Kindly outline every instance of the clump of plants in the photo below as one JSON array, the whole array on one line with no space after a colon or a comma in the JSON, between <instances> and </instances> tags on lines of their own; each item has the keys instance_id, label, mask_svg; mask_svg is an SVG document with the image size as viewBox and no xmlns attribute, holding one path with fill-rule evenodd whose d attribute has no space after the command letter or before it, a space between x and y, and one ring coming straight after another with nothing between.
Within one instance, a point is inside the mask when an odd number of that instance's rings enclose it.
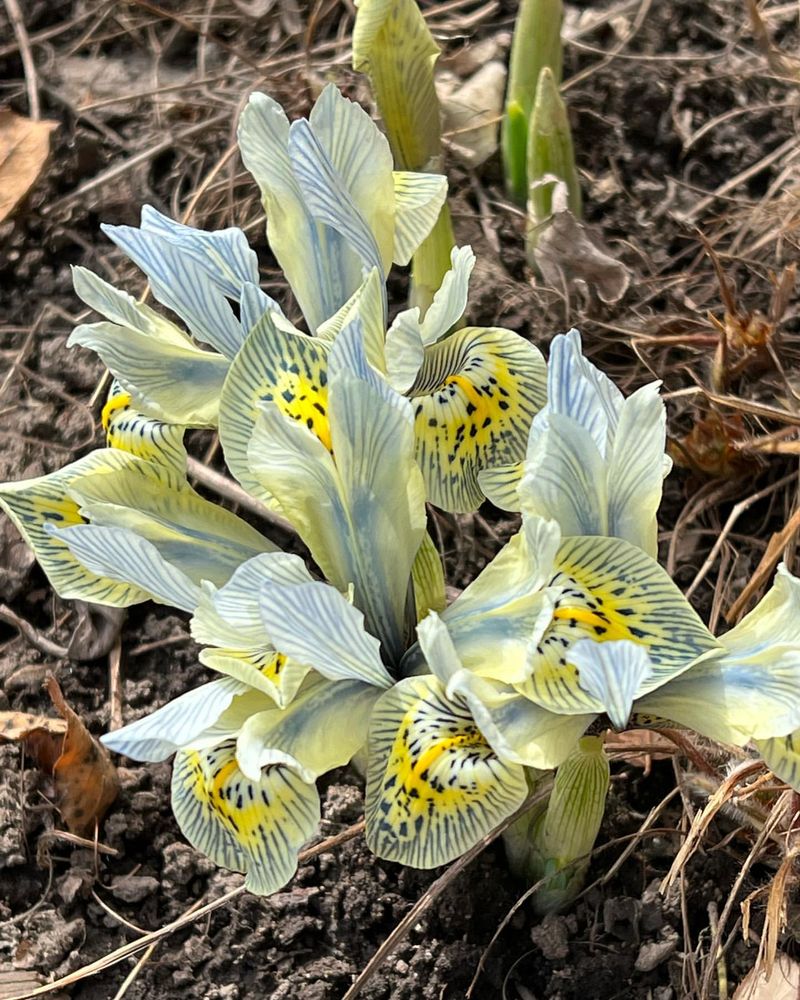
<instances>
[{"instance_id":1,"label":"clump of plants","mask_svg":"<svg viewBox=\"0 0 800 1000\"><path fill-rule=\"evenodd\" d=\"M140 227L107 226L105 232L146 274L155 299L183 322L182 326L81 267L74 270L76 293L104 319L75 328L70 343L96 351L115 378L103 415L108 445L48 476L0 486L0 500L61 596L119 607L151 600L187 611L201 661L217 678L103 739L107 747L141 761L175 758L171 802L184 836L221 866L244 872L252 892L272 893L292 878L301 846L316 834L320 811L316 779L356 757L366 762L366 842L381 857L423 869L445 864L514 816L506 838L512 863L529 878L551 877L541 908L559 907L573 894L601 819L609 769L595 732L662 720L738 747L754 741L770 768L800 789L796 735L800 727L800 583L784 566L761 604L727 634L715 638L656 560L656 515L670 462L665 453L665 409L655 382L626 397L584 355L577 330L553 337L547 365L539 349L511 330L468 326L450 333L465 312L474 257L469 247L452 247L449 268L423 316L416 305L388 322L387 275L393 263L406 264L440 220L447 182L440 174L396 170L388 143L364 111L328 85L307 118L290 123L279 105L265 94L253 94L238 126L242 157L262 192L269 241L304 318L301 330L259 286L257 258L237 228L203 233L144 208ZM427 504L452 512L475 511L485 498L521 516L520 530L454 601L446 602L442 560L427 530ZM216 429L228 469L245 491L289 522L307 549L307 558L282 552L264 531L198 495L187 482L183 435L190 426ZM553 792L543 811L518 815L543 773L557 768Z\"/></svg>"}]
</instances>

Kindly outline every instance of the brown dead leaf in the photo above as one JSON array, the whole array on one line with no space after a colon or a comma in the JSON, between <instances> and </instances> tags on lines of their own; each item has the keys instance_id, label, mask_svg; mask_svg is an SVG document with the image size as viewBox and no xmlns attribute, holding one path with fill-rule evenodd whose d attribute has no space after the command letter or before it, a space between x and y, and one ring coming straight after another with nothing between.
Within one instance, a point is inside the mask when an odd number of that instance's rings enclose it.
<instances>
[{"instance_id":1,"label":"brown dead leaf","mask_svg":"<svg viewBox=\"0 0 800 1000\"><path fill-rule=\"evenodd\" d=\"M620 754L622 760L631 765L650 771L652 761L666 759L673 757L675 752L674 746L657 733L646 729L633 729L618 733L607 731L604 738L606 750L611 753Z\"/></svg>"},{"instance_id":2,"label":"brown dead leaf","mask_svg":"<svg viewBox=\"0 0 800 1000\"><path fill-rule=\"evenodd\" d=\"M538 269L546 283L555 288L587 288L606 304L614 304L622 299L630 283L631 273L623 263L615 259L596 233L593 233L566 208L566 185L559 180L553 192L553 215L538 227L539 231L529 264ZM546 174L542 181L548 183L559 179Z\"/></svg>"},{"instance_id":3,"label":"brown dead leaf","mask_svg":"<svg viewBox=\"0 0 800 1000\"><path fill-rule=\"evenodd\" d=\"M119 784L116 770L106 749L92 737L79 717L67 704L55 678L51 677L46 686L54 705L61 715L60 719L15 712L0 712L0 737L24 743L40 769L54 776L57 806L69 830L78 836L93 836L94 829L118 794Z\"/></svg>"},{"instance_id":4,"label":"brown dead leaf","mask_svg":"<svg viewBox=\"0 0 800 1000\"><path fill-rule=\"evenodd\" d=\"M734 993L733 1000L796 1000L800 986L800 964L782 952L768 975L756 966L744 978Z\"/></svg>"},{"instance_id":5,"label":"brown dead leaf","mask_svg":"<svg viewBox=\"0 0 800 1000\"><path fill-rule=\"evenodd\" d=\"M49 135L58 126L58 122L45 120L35 121L17 115L6 108L0 108L0 223L9 215L37 180L49 154Z\"/></svg>"}]
</instances>

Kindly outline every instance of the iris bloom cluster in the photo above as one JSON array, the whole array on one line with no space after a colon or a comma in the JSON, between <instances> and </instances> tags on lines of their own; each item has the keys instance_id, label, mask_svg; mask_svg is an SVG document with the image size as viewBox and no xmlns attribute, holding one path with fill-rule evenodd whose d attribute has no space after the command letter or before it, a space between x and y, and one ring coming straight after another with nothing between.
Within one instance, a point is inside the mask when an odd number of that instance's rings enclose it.
<instances>
[{"instance_id":1,"label":"iris bloom cluster","mask_svg":"<svg viewBox=\"0 0 800 1000\"><path fill-rule=\"evenodd\" d=\"M633 715L663 718L729 744L757 743L772 768L799 788L793 733L800 728L800 583L783 567L762 603L730 633L715 639L656 560L656 513L669 464L664 454L665 412L655 383L626 397L584 357L576 330L553 339L547 366L537 348L509 329L456 327L466 308L472 251L453 248L451 269L425 315L409 308L389 323L385 280L392 262L405 264L434 225L446 193L442 176L393 171L388 145L364 111L328 86L308 117L290 124L280 107L264 94L253 95L239 125L241 155L262 191L269 239L305 322L301 331L259 287L257 262L241 231L202 232L144 208L141 226L104 229L145 273L155 298L183 322L184 328L80 267L74 272L77 294L105 319L76 328L70 342L94 349L115 376L103 417L108 445L48 476L0 487L0 502L30 544L59 595L120 607L151 600L187 611L200 659L216 678L103 739L107 746L134 759L157 762L174 754L172 808L187 839L222 866L245 872L250 890L269 894L292 878L300 847L315 835L321 811L315 779L366 751L366 841L378 856L426 869L456 858L518 809L528 794L528 769L556 768L574 753L586 729L603 716L622 729ZM485 497L522 515L520 531L448 607L440 557L426 529L426 503L454 512L475 510ZM250 523L198 495L186 480L185 428L215 427L228 469L245 490L289 521L309 551L307 560L283 552Z\"/></svg>"}]
</instances>

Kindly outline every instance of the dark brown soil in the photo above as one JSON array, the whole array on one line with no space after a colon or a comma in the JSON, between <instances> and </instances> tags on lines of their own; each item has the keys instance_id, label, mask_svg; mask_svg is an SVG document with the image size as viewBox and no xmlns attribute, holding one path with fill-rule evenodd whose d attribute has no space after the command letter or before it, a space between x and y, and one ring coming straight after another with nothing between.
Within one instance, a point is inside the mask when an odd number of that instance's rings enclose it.
<instances>
[{"instance_id":1,"label":"dark brown soil","mask_svg":"<svg viewBox=\"0 0 800 1000\"><path fill-rule=\"evenodd\" d=\"M504 199L497 156L473 174L449 163L457 237L479 253L470 320L520 330L544 346L560 330L579 324L591 353L628 389L655 373L669 393L708 381L713 333L705 312L723 313L719 287L697 237L698 227L716 244L743 309L768 311L773 273L797 258L799 167L787 149L715 198L705 198L795 136L800 90L777 54L798 51L797 15L783 12L765 20L775 50L769 55L753 37L744 5L724 0L568 5L565 77L585 195L585 218L632 273L628 294L615 306L538 285L524 266L521 217ZM105 3L94 8L77 0L22 0L22 14L33 44L43 116L58 120L49 165L21 206L0 230L0 480L27 478L57 469L95 446L101 364L86 352L64 348L81 306L71 291L70 264L85 264L139 292L141 280L100 235L99 222L134 223L144 200L178 216L206 179L192 222L246 227L263 259L268 290L288 301L266 246L254 191L235 157L221 163L243 95L258 85L302 113L327 77L366 100L365 84L347 68L350 2L266 4ZM540 921L524 903L486 954L496 930L524 890L507 872L501 847L493 844L431 905L362 991L369 1000L436 1000L464 997L483 956L486 964L471 994L477 1000L693 998L708 958L710 905L722 910L754 838L723 817L666 898L656 892L675 855L693 799L691 784L662 811L610 881L590 889L565 915ZM241 883L241 876L220 871L183 842L169 809L169 765L121 766L122 792L99 833L107 856L44 834L61 828L47 780L10 744L0 749L0 969L26 969L57 979ZM441 872L416 872L374 859L358 837L304 865L287 889L267 899L244 896L160 942L128 987L127 998L334 1000L341 997L381 943ZM692 582L734 504L791 472L792 456L759 455L739 478L712 481L695 470L678 470L668 481L662 515L664 552L680 585ZM122 629L124 719L132 721L207 678L182 618L157 607L132 609ZM48 712L41 680L54 671L69 701L96 734L109 725L108 657L89 662L50 659L0 623L0 709ZM716 622L750 577L772 532L782 527L795 502L787 485L756 503L744 515L692 600ZM68 644L78 618L54 594L6 520L0 522L0 600L58 644ZM601 878L676 780L672 762L657 761L650 772L617 762L607 817L589 880ZM448 58L475 41L494 38L504 59L516 4L463 2L424 5ZM451 585L462 587L516 526L490 509L473 518L437 517ZM775 869L768 851L742 883L725 932L728 979L732 987L755 963L756 945L734 932L741 899L768 883ZM360 778L347 769L326 778L322 835L333 835L360 819L363 805ZM4 98L20 114L29 113L19 48L0 11L0 70ZM116 997L134 958L69 988L75 1000ZM787 394L774 373L741 378L730 391L778 406ZM670 401L671 435L686 434L701 411L702 398L681 394ZM781 352L788 375L796 374L797 302L793 299L783 318ZM755 437L778 427L744 414L745 433ZM764 896L752 906L751 933L757 944ZM195 434L192 451L203 456L209 436ZM402 276L392 284L400 305L406 282ZM498 236L499 254L486 239L486 226ZM104 171L133 162L101 183Z\"/></svg>"}]
</instances>

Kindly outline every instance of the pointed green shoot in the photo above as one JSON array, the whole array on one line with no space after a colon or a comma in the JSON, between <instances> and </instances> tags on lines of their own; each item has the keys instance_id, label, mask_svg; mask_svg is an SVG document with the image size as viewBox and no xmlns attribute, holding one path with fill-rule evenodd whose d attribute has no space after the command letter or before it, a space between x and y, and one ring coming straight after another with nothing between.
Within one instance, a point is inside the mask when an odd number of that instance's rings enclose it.
<instances>
[{"instance_id":1,"label":"pointed green shoot","mask_svg":"<svg viewBox=\"0 0 800 1000\"><path fill-rule=\"evenodd\" d=\"M560 95L557 81L549 67L543 67L540 73L535 102L530 121L527 155L528 199L528 225L527 242L529 254L535 246L543 223L553 212L553 195L558 180L566 184L567 206L574 216L581 217L581 192L575 161L572 138L566 106Z\"/></svg>"},{"instance_id":2,"label":"pointed green shoot","mask_svg":"<svg viewBox=\"0 0 800 1000\"><path fill-rule=\"evenodd\" d=\"M501 128L501 144L507 193L517 203L525 205L528 195L527 151L528 129L542 68L548 66L557 85L561 82L562 66L561 26L563 11L562 0L521 0L512 44L505 112Z\"/></svg>"}]
</instances>

